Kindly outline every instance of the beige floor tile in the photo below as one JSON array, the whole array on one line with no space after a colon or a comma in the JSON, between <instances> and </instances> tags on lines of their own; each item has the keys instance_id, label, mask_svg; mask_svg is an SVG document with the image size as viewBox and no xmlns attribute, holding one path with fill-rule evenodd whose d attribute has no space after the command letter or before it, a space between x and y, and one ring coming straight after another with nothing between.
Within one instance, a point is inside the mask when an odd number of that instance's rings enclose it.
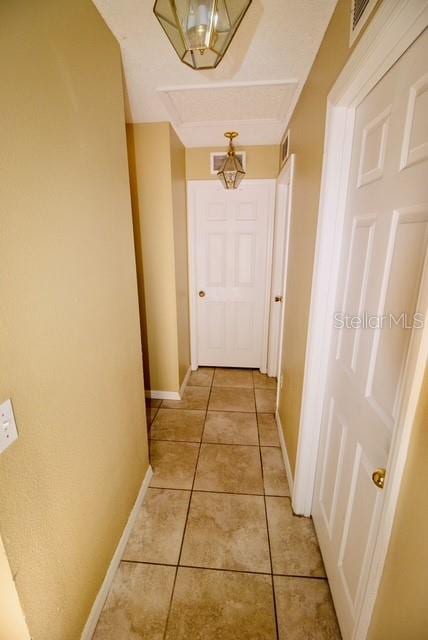
<instances>
[{"instance_id":1,"label":"beige floor tile","mask_svg":"<svg viewBox=\"0 0 428 640\"><path fill-rule=\"evenodd\" d=\"M222 369L220 368L215 371L213 383L213 387L230 387L253 388L252 370L248 369L238 369L226 368Z\"/></svg>"},{"instance_id":2,"label":"beige floor tile","mask_svg":"<svg viewBox=\"0 0 428 640\"><path fill-rule=\"evenodd\" d=\"M263 485L259 452L258 447L249 446L233 445L202 444L197 468L194 489L199 490L236 493L259 494L263 493Z\"/></svg>"},{"instance_id":3,"label":"beige floor tile","mask_svg":"<svg viewBox=\"0 0 428 640\"><path fill-rule=\"evenodd\" d=\"M171 564L177 564L185 525L190 496L188 491L149 488L146 495L144 502L132 531L123 555L123 560Z\"/></svg>"},{"instance_id":4,"label":"beige floor tile","mask_svg":"<svg viewBox=\"0 0 428 640\"><path fill-rule=\"evenodd\" d=\"M195 443L184 443L160 441L151 441L150 450L150 459L154 474L150 486L160 488L185 489L191 489L199 449L199 445Z\"/></svg>"},{"instance_id":5,"label":"beige floor tile","mask_svg":"<svg viewBox=\"0 0 428 640\"><path fill-rule=\"evenodd\" d=\"M279 632L279 640L340 640L341 637L327 581L304 578L292 578L275 575L274 580Z\"/></svg>"},{"instance_id":6,"label":"beige floor tile","mask_svg":"<svg viewBox=\"0 0 428 640\"><path fill-rule=\"evenodd\" d=\"M226 412L208 411L207 415L203 437L204 442L232 444L247 444L258 445L258 441L257 422L255 413Z\"/></svg>"},{"instance_id":7,"label":"beige floor tile","mask_svg":"<svg viewBox=\"0 0 428 640\"><path fill-rule=\"evenodd\" d=\"M264 485L266 495L281 496L290 496L289 488L281 450L276 447L261 447Z\"/></svg>"},{"instance_id":8,"label":"beige floor tile","mask_svg":"<svg viewBox=\"0 0 428 640\"><path fill-rule=\"evenodd\" d=\"M195 410L173 409L168 409L160 408L151 427L150 437L155 440L169 440L193 442L200 442L204 425L205 415L205 411Z\"/></svg>"},{"instance_id":9,"label":"beige floor tile","mask_svg":"<svg viewBox=\"0 0 428 640\"><path fill-rule=\"evenodd\" d=\"M214 374L214 368L204 367L199 367L196 371L192 371L189 379L188 386L195 386L210 387L212 383L212 379Z\"/></svg>"},{"instance_id":10,"label":"beige floor tile","mask_svg":"<svg viewBox=\"0 0 428 640\"><path fill-rule=\"evenodd\" d=\"M230 389L219 387L212 387L209 405L209 410L228 411L255 412L254 390L252 389L236 388Z\"/></svg>"},{"instance_id":11,"label":"beige floor tile","mask_svg":"<svg viewBox=\"0 0 428 640\"><path fill-rule=\"evenodd\" d=\"M161 407L163 408L178 409L183 409L206 410L210 389L209 387L187 386L184 392L182 400L163 400Z\"/></svg>"},{"instance_id":12,"label":"beige floor tile","mask_svg":"<svg viewBox=\"0 0 428 640\"><path fill-rule=\"evenodd\" d=\"M166 636L166 640L274 640L276 636L272 589L270 576L179 567Z\"/></svg>"},{"instance_id":13,"label":"beige floor tile","mask_svg":"<svg viewBox=\"0 0 428 640\"><path fill-rule=\"evenodd\" d=\"M201 493L195 492L192 496L180 563L186 565L224 569L243 570L268 573L271 571L264 499L260 496L235 495L220 493Z\"/></svg>"},{"instance_id":14,"label":"beige floor tile","mask_svg":"<svg viewBox=\"0 0 428 640\"><path fill-rule=\"evenodd\" d=\"M260 443L261 446L280 446L278 431L274 415L270 413L258 413L257 415Z\"/></svg>"},{"instance_id":15,"label":"beige floor tile","mask_svg":"<svg viewBox=\"0 0 428 640\"><path fill-rule=\"evenodd\" d=\"M295 516L292 512L289 499L284 497L272 497L266 496L266 502L273 568L273 573L301 576L310 576L325 577L325 572L313 524L311 519Z\"/></svg>"},{"instance_id":16,"label":"beige floor tile","mask_svg":"<svg viewBox=\"0 0 428 640\"><path fill-rule=\"evenodd\" d=\"M152 640L162 640L168 612L175 574L175 567L126 563L121 563L114 579L113 585L104 607L92 640L137 640L145 638Z\"/></svg>"},{"instance_id":17,"label":"beige floor tile","mask_svg":"<svg viewBox=\"0 0 428 640\"><path fill-rule=\"evenodd\" d=\"M257 411L261 413L275 413L276 401L276 390L268 389L260 389L256 388L255 392Z\"/></svg>"},{"instance_id":18,"label":"beige floor tile","mask_svg":"<svg viewBox=\"0 0 428 640\"><path fill-rule=\"evenodd\" d=\"M269 377L265 374L263 374L259 371L253 370L253 382L255 388L268 389L277 389L277 382L275 377Z\"/></svg>"}]
</instances>

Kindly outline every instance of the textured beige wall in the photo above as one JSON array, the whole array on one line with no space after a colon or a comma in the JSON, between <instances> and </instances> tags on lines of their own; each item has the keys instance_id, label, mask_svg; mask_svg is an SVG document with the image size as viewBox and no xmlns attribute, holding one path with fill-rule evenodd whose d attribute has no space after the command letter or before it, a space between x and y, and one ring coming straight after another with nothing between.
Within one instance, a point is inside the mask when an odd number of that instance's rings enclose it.
<instances>
[{"instance_id":1,"label":"textured beige wall","mask_svg":"<svg viewBox=\"0 0 428 640\"><path fill-rule=\"evenodd\" d=\"M2 260L0 284L0 399L12 398L20 439L0 456L0 520L1 534L33 640L78 640L135 500L148 465L136 278L123 107L120 50L90 0L5 0L0 3L1 127L0 164L1 168L0 253Z\"/></svg>"},{"instance_id":2,"label":"textured beige wall","mask_svg":"<svg viewBox=\"0 0 428 640\"><path fill-rule=\"evenodd\" d=\"M178 391L189 363L189 338L188 317L186 211L184 161L184 148L168 123L127 124L128 147L138 273L146 382L146 388L159 391Z\"/></svg>"},{"instance_id":3,"label":"textured beige wall","mask_svg":"<svg viewBox=\"0 0 428 640\"><path fill-rule=\"evenodd\" d=\"M279 170L279 146L275 145L268 146L255 146L241 147L246 153L247 166L246 175L247 179L261 179L276 178ZM224 152L227 147L227 141L225 138L225 145L216 147L190 148L186 148L186 178L189 180L206 180L211 179L216 180L218 176L212 176L210 172L210 152L217 151ZM239 144L235 149L240 150Z\"/></svg>"},{"instance_id":4,"label":"textured beige wall","mask_svg":"<svg viewBox=\"0 0 428 640\"><path fill-rule=\"evenodd\" d=\"M367 640L422 640L427 637L428 621L428 612L426 591L428 580L428 455L428 371L426 370L423 388L411 439L409 452L398 504L397 511L383 576Z\"/></svg>"}]
</instances>

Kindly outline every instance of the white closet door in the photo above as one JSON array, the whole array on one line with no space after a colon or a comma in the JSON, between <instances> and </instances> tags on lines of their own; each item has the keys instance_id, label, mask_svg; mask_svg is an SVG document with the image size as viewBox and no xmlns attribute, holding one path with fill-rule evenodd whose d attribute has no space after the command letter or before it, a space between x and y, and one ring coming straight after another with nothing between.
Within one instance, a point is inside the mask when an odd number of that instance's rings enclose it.
<instances>
[{"instance_id":1,"label":"white closet door","mask_svg":"<svg viewBox=\"0 0 428 640\"><path fill-rule=\"evenodd\" d=\"M195 232L193 236L193 253L195 257L194 292L194 302L196 309L198 364L210 366L251 367L257 368L265 365L267 342L268 287L270 282L272 230L275 185L273 181L244 181L238 190L227 191L217 182L203 183L195 187Z\"/></svg>"},{"instance_id":2,"label":"white closet door","mask_svg":"<svg viewBox=\"0 0 428 640\"><path fill-rule=\"evenodd\" d=\"M313 515L344 639L351 639L366 582L379 523L383 492L371 479L376 468L388 468L388 456L402 405L403 380L414 373L406 364L410 339L417 339L417 328L411 329L413 313L426 313L426 303L428 219L428 34L424 32L357 108L347 206L342 246L341 275L336 302L336 310L358 318L336 332L330 356L328 384L324 403L322 437L318 466ZM392 313L397 323L388 319ZM365 327L370 321L375 328Z\"/></svg>"}]
</instances>

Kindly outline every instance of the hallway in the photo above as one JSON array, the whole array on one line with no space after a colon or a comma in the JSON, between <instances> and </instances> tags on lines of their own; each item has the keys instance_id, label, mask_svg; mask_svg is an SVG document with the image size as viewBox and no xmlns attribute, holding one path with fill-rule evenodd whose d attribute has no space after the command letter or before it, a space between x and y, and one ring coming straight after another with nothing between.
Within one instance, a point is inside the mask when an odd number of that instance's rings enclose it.
<instances>
[{"instance_id":1,"label":"hallway","mask_svg":"<svg viewBox=\"0 0 428 640\"><path fill-rule=\"evenodd\" d=\"M187 639L258 640L338 640L340 636L319 549L311 520L293 516L274 414L276 390L275 380L252 370L201 368L192 373L182 401L148 401L147 413L150 424L151 460L154 474L137 522L131 535L95 633L94 640L183 640Z\"/></svg>"}]
</instances>

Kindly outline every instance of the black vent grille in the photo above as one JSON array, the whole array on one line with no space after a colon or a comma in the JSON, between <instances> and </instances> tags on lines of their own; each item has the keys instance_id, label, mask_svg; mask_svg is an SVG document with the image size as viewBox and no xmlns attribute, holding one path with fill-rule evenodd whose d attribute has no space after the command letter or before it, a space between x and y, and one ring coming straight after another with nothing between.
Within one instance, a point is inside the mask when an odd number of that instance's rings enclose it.
<instances>
[{"instance_id":1,"label":"black vent grille","mask_svg":"<svg viewBox=\"0 0 428 640\"><path fill-rule=\"evenodd\" d=\"M355 29L364 13L364 12L366 8L369 3L369 0L354 0L353 5L353 17L352 24L353 30Z\"/></svg>"}]
</instances>

